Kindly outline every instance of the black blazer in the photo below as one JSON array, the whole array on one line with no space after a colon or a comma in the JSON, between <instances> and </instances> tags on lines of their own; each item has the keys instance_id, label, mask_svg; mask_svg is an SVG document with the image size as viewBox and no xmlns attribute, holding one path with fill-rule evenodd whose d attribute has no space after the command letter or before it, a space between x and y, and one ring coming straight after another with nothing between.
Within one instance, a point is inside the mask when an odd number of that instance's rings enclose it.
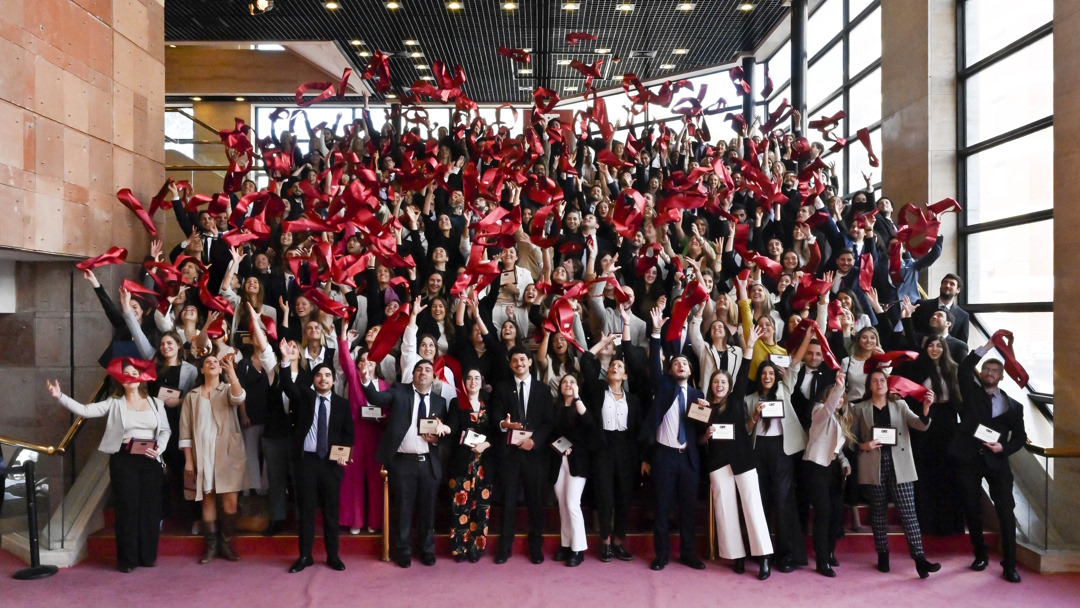
<instances>
[{"instance_id":1,"label":"black blazer","mask_svg":"<svg viewBox=\"0 0 1080 608\"><path fill-rule=\"evenodd\" d=\"M918 307L912 315L913 322L915 331L919 333L929 333L929 325L930 317L940 308L944 308L937 297L932 299L921 299L917 302ZM969 314L955 304L949 309L954 318L953 323L949 330L949 334L964 343L968 342L969 328Z\"/></svg>"},{"instance_id":2,"label":"black blazer","mask_svg":"<svg viewBox=\"0 0 1080 608\"><path fill-rule=\"evenodd\" d=\"M717 406L713 404L709 425L694 421L698 431L703 436L710 424L732 424L734 428L734 440L706 440L705 445L705 471L712 472L730 464L733 474L737 475L756 468L758 462L752 441L748 431L745 398L749 381L748 377L750 362L744 358L736 375L733 386L727 398L727 406L722 413Z\"/></svg>"},{"instance_id":3,"label":"black blazer","mask_svg":"<svg viewBox=\"0 0 1080 608\"><path fill-rule=\"evenodd\" d=\"M387 426L383 432L376 456L380 463L389 464L397 452L406 433L412 423L412 410L415 388L410 384L396 383L386 391L378 391L376 383L362 386L365 397L371 404L389 408ZM440 395L434 392L428 392L428 417L441 419L445 423L448 416L447 401ZM430 463L437 478L441 476L441 463L438 454L438 443L430 445Z\"/></svg>"},{"instance_id":4,"label":"black blazer","mask_svg":"<svg viewBox=\"0 0 1080 608\"><path fill-rule=\"evenodd\" d=\"M499 434L493 443L500 446L500 459L506 462L522 456L542 466L552 451L548 444L554 439L551 435L554 428L554 407L550 387L530 377L529 400L527 410L527 417L523 421L518 403L516 380L511 375L511 379L496 386L493 394L491 411L493 430ZM508 413L512 422L523 423L525 429L533 432L532 438L535 445L531 451L525 451L506 445L506 433L499 428L500 423L505 420Z\"/></svg>"},{"instance_id":5,"label":"black blazer","mask_svg":"<svg viewBox=\"0 0 1080 608\"><path fill-rule=\"evenodd\" d=\"M315 420L317 394L312 388L294 383L290 370L283 370L279 375L281 388L289 398L289 411L292 428L292 458L297 461L303 457L305 439ZM328 430L328 441L330 446L352 446L354 442L354 431L351 408L347 399L331 393L330 398L330 412ZM344 467L338 467L341 478L344 474Z\"/></svg>"},{"instance_id":6,"label":"black blazer","mask_svg":"<svg viewBox=\"0 0 1080 608\"><path fill-rule=\"evenodd\" d=\"M656 445L656 433L666 413L675 400L677 383L673 377L663 371L661 359L661 340L657 337L650 337L650 359L651 377L654 383L654 398L652 406L644 418L641 431L641 439L646 449L645 457L650 457ZM693 439L693 420L685 418L684 424L687 431L687 447L693 470L699 470L699 457L697 447ZM704 398L704 394L687 383L687 413L690 405L695 401Z\"/></svg>"},{"instance_id":7,"label":"black blazer","mask_svg":"<svg viewBox=\"0 0 1080 608\"><path fill-rule=\"evenodd\" d=\"M584 380L584 386L581 393L593 418L593 437L591 441L591 448L596 451L609 449L607 436L603 429L602 409L606 394L609 388L607 381L599 379L600 371L600 362L592 353L586 351L580 360L581 369ZM636 391L626 390L625 395L628 410L627 417L627 435L635 440L630 445L636 445L636 439L639 433L642 415L641 399L635 394ZM624 360L629 372L631 366Z\"/></svg>"},{"instance_id":8,"label":"black blazer","mask_svg":"<svg viewBox=\"0 0 1080 608\"><path fill-rule=\"evenodd\" d=\"M555 406L555 424L552 441L560 436L564 436L572 442L571 452L567 459L571 476L584 478L588 476L589 468L589 453L592 442L594 419L593 409L597 409L601 406L587 400L582 394L582 400L586 406L586 411L584 415L578 414L576 406L565 407L561 399Z\"/></svg>"},{"instance_id":9,"label":"black blazer","mask_svg":"<svg viewBox=\"0 0 1080 608\"><path fill-rule=\"evenodd\" d=\"M958 370L958 380L962 397L959 407L960 423L949 447L949 455L963 461L976 461L981 457L992 470L1003 470L1009 468L1008 457L1023 448L1027 439L1022 406L1002 392L1009 404L1007 411L992 419L992 402L973 370L981 357L975 350L962 362ZM982 442L973 437L979 423L1001 433L1002 452L996 454L983 446Z\"/></svg>"},{"instance_id":10,"label":"black blazer","mask_svg":"<svg viewBox=\"0 0 1080 608\"><path fill-rule=\"evenodd\" d=\"M468 465L474 461L475 455L471 448L460 444L462 433L470 429L487 437L488 443L492 445L480 455L480 464L486 471L490 471L490 466L495 447L502 438L499 430L493 422L489 402L481 397L481 409L475 413L470 409L464 410L459 407L459 400L455 398L449 403L446 424L452 429L447 441L452 445L448 466L451 479L467 475ZM485 477L490 480L490 473L486 473Z\"/></svg>"}]
</instances>

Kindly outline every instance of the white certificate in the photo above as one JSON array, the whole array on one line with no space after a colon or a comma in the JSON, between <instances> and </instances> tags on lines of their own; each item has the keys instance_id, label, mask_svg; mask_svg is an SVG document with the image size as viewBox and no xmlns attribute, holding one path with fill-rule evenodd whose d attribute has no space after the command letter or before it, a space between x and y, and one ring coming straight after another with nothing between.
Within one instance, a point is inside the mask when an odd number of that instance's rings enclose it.
<instances>
[{"instance_id":1,"label":"white certificate","mask_svg":"<svg viewBox=\"0 0 1080 608\"><path fill-rule=\"evenodd\" d=\"M693 403L690 406L687 416L691 419L704 423L708 423L712 411L711 407Z\"/></svg>"},{"instance_id":2,"label":"white certificate","mask_svg":"<svg viewBox=\"0 0 1080 608\"><path fill-rule=\"evenodd\" d=\"M888 446L893 446L897 445L897 430L892 427L874 427L872 438L878 441L881 445Z\"/></svg>"},{"instance_id":3,"label":"white certificate","mask_svg":"<svg viewBox=\"0 0 1080 608\"><path fill-rule=\"evenodd\" d=\"M769 354L769 361L777 366L782 368L786 368L790 367L791 360L789 355L785 355Z\"/></svg>"},{"instance_id":4,"label":"white certificate","mask_svg":"<svg viewBox=\"0 0 1080 608\"><path fill-rule=\"evenodd\" d=\"M361 409L361 414L362 418L373 419L377 419L382 418L381 408L374 406L363 406Z\"/></svg>"},{"instance_id":5,"label":"white certificate","mask_svg":"<svg viewBox=\"0 0 1080 608\"><path fill-rule=\"evenodd\" d=\"M734 424L714 424L710 426L712 430L710 440L733 440L734 436Z\"/></svg>"},{"instance_id":6,"label":"white certificate","mask_svg":"<svg viewBox=\"0 0 1080 608\"><path fill-rule=\"evenodd\" d=\"M478 433L471 429L466 429L462 434L460 443L468 447L473 448L477 446L477 445L486 441L486 436Z\"/></svg>"},{"instance_id":7,"label":"white certificate","mask_svg":"<svg viewBox=\"0 0 1080 608\"><path fill-rule=\"evenodd\" d=\"M437 434L439 426L439 421L434 418L426 418L418 420L418 434L423 435L432 435Z\"/></svg>"},{"instance_id":8,"label":"white certificate","mask_svg":"<svg viewBox=\"0 0 1080 608\"><path fill-rule=\"evenodd\" d=\"M550 444L555 450L561 454L565 454L572 446L572 442L567 438L563 436L561 436Z\"/></svg>"},{"instance_id":9,"label":"white certificate","mask_svg":"<svg viewBox=\"0 0 1080 608\"><path fill-rule=\"evenodd\" d=\"M157 396L163 402L171 398L179 399L181 397L181 393L179 389L174 388L166 386L160 386Z\"/></svg>"},{"instance_id":10,"label":"white certificate","mask_svg":"<svg viewBox=\"0 0 1080 608\"><path fill-rule=\"evenodd\" d=\"M773 401L761 401L762 407L761 414L762 418L783 418L785 415L784 401L778 400Z\"/></svg>"},{"instance_id":11,"label":"white certificate","mask_svg":"<svg viewBox=\"0 0 1080 608\"><path fill-rule=\"evenodd\" d=\"M997 443L1001 437L1001 433L979 423L974 433L974 437L979 440L986 443Z\"/></svg>"},{"instance_id":12,"label":"white certificate","mask_svg":"<svg viewBox=\"0 0 1080 608\"><path fill-rule=\"evenodd\" d=\"M523 441L527 439L531 439L533 434L532 431L520 430L511 430L508 434L508 444L516 446L520 446Z\"/></svg>"}]
</instances>

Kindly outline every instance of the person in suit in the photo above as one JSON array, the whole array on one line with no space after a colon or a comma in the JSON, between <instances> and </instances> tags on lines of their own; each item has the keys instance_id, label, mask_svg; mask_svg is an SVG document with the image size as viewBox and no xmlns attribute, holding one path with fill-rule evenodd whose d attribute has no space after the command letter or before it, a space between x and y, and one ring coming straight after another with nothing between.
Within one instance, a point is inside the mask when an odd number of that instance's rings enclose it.
<instances>
[{"instance_id":1,"label":"person in suit","mask_svg":"<svg viewBox=\"0 0 1080 608\"><path fill-rule=\"evenodd\" d=\"M290 417L292 422L292 447L299 514L299 557L289 569L289 573L298 573L313 564L312 552L315 530L315 509L319 506L323 519L323 532L328 564L333 570L342 571L346 568L339 556L339 496L340 486L348 460L346 456L332 457L332 448L342 446L351 448L354 441L354 428L349 401L332 393L335 377L334 368L330 362L321 363L312 369L312 388L298 385L289 366L300 356L297 348L282 340L280 347L282 358L281 388L289 400Z\"/></svg>"},{"instance_id":2,"label":"person in suit","mask_svg":"<svg viewBox=\"0 0 1080 608\"><path fill-rule=\"evenodd\" d=\"M576 378L570 374L565 374L560 381L558 404L555 408L555 421L554 434L569 440L572 444L560 457L559 471L555 483L555 492L559 506L561 527L560 548L554 557L554 561L565 561L567 567L576 567L582 563L587 546L584 517L581 508L581 500L590 466L590 453L594 416L580 395L580 389Z\"/></svg>"},{"instance_id":3,"label":"person in suit","mask_svg":"<svg viewBox=\"0 0 1080 608\"><path fill-rule=\"evenodd\" d=\"M835 556L835 549L838 541L843 535L843 487L845 478L851 474L852 468L846 457L843 449L847 442L853 439L851 432L852 417L850 408L844 408L846 374L836 374L836 379L824 401L814 406L808 440L803 459L805 467L805 487L810 505L814 507L813 540L817 572L829 578L837 576L832 567L840 565Z\"/></svg>"},{"instance_id":4,"label":"person in suit","mask_svg":"<svg viewBox=\"0 0 1080 608\"><path fill-rule=\"evenodd\" d=\"M411 566L411 528L413 513L417 510L417 525L420 538L421 561L426 567L436 564L434 537L434 513L436 496L442 473L438 449L440 438L450 433L450 428L441 421L448 419L447 401L431 389L435 378L432 361L421 359L414 364L411 384L395 383L388 391L380 392L373 381L375 368L374 362L369 361L360 372L364 395L369 403L389 409L389 423L382 436L376 456L388 470L392 496L396 508L392 510L397 535L395 541L396 562L403 569ZM436 433L419 434L419 420L434 419L438 422Z\"/></svg>"},{"instance_id":5,"label":"person in suit","mask_svg":"<svg viewBox=\"0 0 1080 608\"><path fill-rule=\"evenodd\" d=\"M901 319L909 350L923 350L932 338L940 338L946 345L952 360L956 362L964 361L970 351L966 342L959 339L950 334L951 329L955 323L954 311L944 308L933 311L928 320L928 333L917 333L914 328L914 313L918 310L917 306L902 301L901 305L907 312L908 316Z\"/></svg>"},{"instance_id":6,"label":"person in suit","mask_svg":"<svg viewBox=\"0 0 1080 608\"><path fill-rule=\"evenodd\" d=\"M917 302L917 308L912 315L914 328L917 333L933 333L929 320L935 311L942 309L948 310L953 318L952 323L948 330L948 334L966 344L968 340L969 330L969 314L958 306L957 299L963 288L963 281L959 276L949 273L942 278L938 297L933 299L922 299Z\"/></svg>"},{"instance_id":7,"label":"person in suit","mask_svg":"<svg viewBox=\"0 0 1080 608\"><path fill-rule=\"evenodd\" d=\"M547 484L549 449L547 445L554 426L554 410L552 394L548 386L535 380L531 374L532 360L526 347L516 346L510 350L511 380L496 386L493 396L493 419L498 421L498 428L504 435L515 430L531 431L533 435L517 444L508 444L505 439L499 442L502 447L498 457L502 490L503 512L499 543L495 560L496 565L504 563L510 558L513 541L516 505L519 488L523 488L528 512L528 542L531 561L536 565L545 561L542 553L543 495Z\"/></svg>"},{"instance_id":8,"label":"person in suit","mask_svg":"<svg viewBox=\"0 0 1080 608\"><path fill-rule=\"evenodd\" d=\"M991 498L998 518L1002 551L1003 576L1008 582L1019 583L1021 579L1016 569L1016 520L1014 512L1013 477L1007 458L1023 448L1027 440L1022 406L1003 392L998 385L1003 376L1003 365L999 359L989 359L984 362L976 379L974 367L992 347L991 341L967 355L959 367L958 381L962 397L960 412L961 421L950 447L950 454L959 464L959 474L964 496L965 516L975 555L971 568L977 571L984 570L988 564L988 551L983 534L981 500L983 479L987 479ZM973 435L980 424L1002 434L996 442L983 442Z\"/></svg>"},{"instance_id":9,"label":"person in suit","mask_svg":"<svg viewBox=\"0 0 1080 608\"><path fill-rule=\"evenodd\" d=\"M908 429L924 431L931 425L929 416L934 400L933 391L927 391L923 401L922 415L917 415L901 400L890 398L887 372L877 368L867 376L865 391L866 398L853 405L854 421L852 430L859 447L857 474L859 484L865 487L870 500L871 525L878 554L878 569L882 572L889 572L887 505L890 498L900 512L909 552L914 561L920 578L927 578L929 574L940 570L940 564L928 562L923 551L922 536L915 508L913 483L917 478ZM896 445L884 445L874 437L874 429L888 427L895 429Z\"/></svg>"},{"instance_id":10,"label":"person in suit","mask_svg":"<svg viewBox=\"0 0 1080 608\"><path fill-rule=\"evenodd\" d=\"M671 546L669 538L668 519L672 498L676 501L679 511L680 543L680 562L699 571L706 566L696 555L695 510L700 466L697 445L688 439L692 430L688 417L689 405L695 402L706 404L703 393L688 384L692 373L689 360L683 354L676 354L670 360L667 374L663 370L662 355L661 329L667 321L659 306L650 312L653 328L650 340L650 371L655 390L653 403L642 424L641 437L651 458L642 463L642 475L653 475L654 511L654 546L656 555L650 567L656 571L663 570L669 562Z\"/></svg>"}]
</instances>

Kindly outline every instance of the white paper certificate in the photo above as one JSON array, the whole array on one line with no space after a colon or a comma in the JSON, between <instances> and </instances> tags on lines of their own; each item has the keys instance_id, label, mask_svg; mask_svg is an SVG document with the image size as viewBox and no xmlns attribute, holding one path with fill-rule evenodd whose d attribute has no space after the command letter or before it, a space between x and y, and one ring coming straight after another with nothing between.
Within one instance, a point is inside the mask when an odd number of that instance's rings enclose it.
<instances>
[{"instance_id":1,"label":"white paper certificate","mask_svg":"<svg viewBox=\"0 0 1080 608\"><path fill-rule=\"evenodd\" d=\"M712 440L733 440L734 436L734 424L714 424L710 426L712 430L710 438Z\"/></svg>"},{"instance_id":2,"label":"white paper certificate","mask_svg":"<svg viewBox=\"0 0 1080 608\"><path fill-rule=\"evenodd\" d=\"M791 359L789 355L785 355L769 354L769 361L777 366L782 368L786 368L790 367Z\"/></svg>"},{"instance_id":3,"label":"white paper certificate","mask_svg":"<svg viewBox=\"0 0 1080 608\"><path fill-rule=\"evenodd\" d=\"M572 446L572 442L567 438L563 436L561 436L550 444L555 450L561 454L565 454Z\"/></svg>"},{"instance_id":4,"label":"white paper certificate","mask_svg":"<svg viewBox=\"0 0 1080 608\"><path fill-rule=\"evenodd\" d=\"M895 446L897 443L897 433L895 428L891 427L873 427L873 439L878 441L881 445L888 446Z\"/></svg>"},{"instance_id":5,"label":"white paper certificate","mask_svg":"<svg viewBox=\"0 0 1080 608\"><path fill-rule=\"evenodd\" d=\"M486 440L486 436L478 433L471 429L467 429L462 433L461 444L471 448L475 447Z\"/></svg>"},{"instance_id":6,"label":"white paper certificate","mask_svg":"<svg viewBox=\"0 0 1080 608\"><path fill-rule=\"evenodd\" d=\"M694 403L691 404L687 415L690 419L705 423L709 421L712 412L711 407Z\"/></svg>"},{"instance_id":7,"label":"white paper certificate","mask_svg":"<svg viewBox=\"0 0 1080 608\"><path fill-rule=\"evenodd\" d=\"M762 407L761 414L762 418L782 418L785 416L784 407L784 402L780 400L773 401L761 401Z\"/></svg>"},{"instance_id":8,"label":"white paper certificate","mask_svg":"<svg viewBox=\"0 0 1080 608\"><path fill-rule=\"evenodd\" d=\"M377 419L382 417L381 408L373 406L363 406L361 409L361 414L362 418L373 419Z\"/></svg>"},{"instance_id":9,"label":"white paper certificate","mask_svg":"<svg viewBox=\"0 0 1080 608\"><path fill-rule=\"evenodd\" d=\"M418 434L423 435L430 435L437 434L439 425L439 421L434 418L426 418L418 420Z\"/></svg>"},{"instance_id":10,"label":"white paper certificate","mask_svg":"<svg viewBox=\"0 0 1080 608\"><path fill-rule=\"evenodd\" d=\"M997 443L1001 437L1001 433L981 424L979 424L976 429L974 434L975 438L986 443Z\"/></svg>"},{"instance_id":11,"label":"white paper certificate","mask_svg":"<svg viewBox=\"0 0 1080 608\"><path fill-rule=\"evenodd\" d=\"M520 430L511 430L508 434L508 443L511 445L520 446L523 441L527 439L531 439L533 434L532 431Z\"/></svg>"}]
</instances>

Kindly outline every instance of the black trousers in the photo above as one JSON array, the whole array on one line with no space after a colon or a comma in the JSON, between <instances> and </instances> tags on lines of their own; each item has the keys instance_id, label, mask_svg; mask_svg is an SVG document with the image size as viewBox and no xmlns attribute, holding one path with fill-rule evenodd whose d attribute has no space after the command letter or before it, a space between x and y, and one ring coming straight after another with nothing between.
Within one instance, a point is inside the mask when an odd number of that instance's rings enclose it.
<instances>
[{"instance_id":1,"label":"black trousers","mask_svg":"<svg viewBox=\"0 0 1080 608\"><path fill-rule=\"evenodd\" d=\"M982 478L986 479L989 486L989 494L999 521L999 531L1002 549L1002 567L1013 569L1016 565L1016 520L1014 512L1013 479L1011 468L992 469L982 459L975 461L966 461L959 464L959 479L963 489L965 517L975 555L979 557L986 557L988 550L984 537L982 511Z\"/></svg>"},{"instance_id":2,"label":"black trousers","mask_svg":"<svg viewBox=\"0 0 1080 608\"><path fill-rule=\"evenodd\" d=\"M514 454L509 452L518 448L506 447L507 452L500 455L503 459L500 475L501 493L503 507L498 548L499 555L507 556L511 554L515 531L517 499L520 490L524 490L525 501L528 514L528 543L530 554L540 554L542 549L543 507L544 492L550 486L546 460L546 453L536 454L526 452ZM546 446L536 445L533 450L547 450Z\"/></svg>"},{"instance_id":3,"label":"black trousers","mask_svg":"<svg viewBox=\"0 0 1080 608\"><path fill-rule=\"evenodd\" d=\"M770 530L774 531L774 554L777 559L789 559L799 565L807 565L807 557L804 536L799 522L795 500L795 457L787 455L783 450L783 436L760 436L756 438L755 451L759 461L757 469L763 504L767 513L771 512Z\"/></svg>"},{"instance_id":4,"label":"black trousers","mask_svg":"<svg viewBox=\"0 0 1080 608\"><path fill-rule=\"evenodd\" d=\"M828 556L834 552L838 541L843 535L843 522L844 510L843 499L844 477L839 459L834 459L827 468L813 462L802 460L807 498L814 511L813 532L813 545L816 559L820 562L827 560Z\"/></svg>"},{"instance_id":5,"label":"black trousers","mask_svg":"<svg viewBox=\"0 0 1080 608\"><path fill-rule=\"evenodd\" d=\"M411 556L411 529L413 514L415 510L420 538L420 549L422 554L434 554L434 515L439 479L435 474L431 458L439 456L433 453L422 456L424 460L420 461L411 455L398 454L393 459L388 470L391 494L394 504L391 509L392 523L396 528L395 547L396 557L402 558Z\"/></svg>"},{"instance_id":6,"label":"black trousers","mask_svg":"<svg viewBox=\"0 0 1080 608\"><path fill-rule=\"evenodd\" d=\"M339 549L339 493L341 481L343 477L343 469L337 462L321 458L310 452L305 452L295 464L296 499L299 513L299 548L301 557L312 557L315 533L315 517L317 508L323 513L323 533L327 558L337 557Z\"/></svg>"},{"instance_id":7,"label":"black trousers","mask_svg":"<svg viewBox=\"0 0 1080 608\"><path fill-rule=\"evenodd\" d=\"M684 557L694 557L696 544L695 519L695 510L699 479L699 472L693 469L688 451L680 451L657 444L651 469L655 505L654 524L654 547L657 558L669 558L671 553L669 523L668 518L673 498L677 504L679 513L680 555ZM689 445L687 449L696 449L697 446Z\"/></svg>"},{"instance_id":8,"label":"black trousers","mask_svg":"<svg viewBox=\"0 0 1080 608\"><path fill-rule=\"evenodd\" d=\"M612 520L614 515L614 536L620 539L625 539L629 508L632 497L635 463L632 457L632 441L627 432L611 431L603 431L608 445L591 453L592 474L588 482L592 485L599 519L599 532L602 540L612 537Z\"/></svg>"},{"instance_id":9,"label":"black trousers","mask_svg":"<svg viewBox=\"0 0 1080 608\"><path fill-rule=\"evenodd\" d=\"M132 455L123 451L110 455L109 467L115 513L115 532L117 563L119 567L151 566L157 558L162 509L163 483L163 470L160 462L142 455Z\"/></svg>"}]
</instances>

